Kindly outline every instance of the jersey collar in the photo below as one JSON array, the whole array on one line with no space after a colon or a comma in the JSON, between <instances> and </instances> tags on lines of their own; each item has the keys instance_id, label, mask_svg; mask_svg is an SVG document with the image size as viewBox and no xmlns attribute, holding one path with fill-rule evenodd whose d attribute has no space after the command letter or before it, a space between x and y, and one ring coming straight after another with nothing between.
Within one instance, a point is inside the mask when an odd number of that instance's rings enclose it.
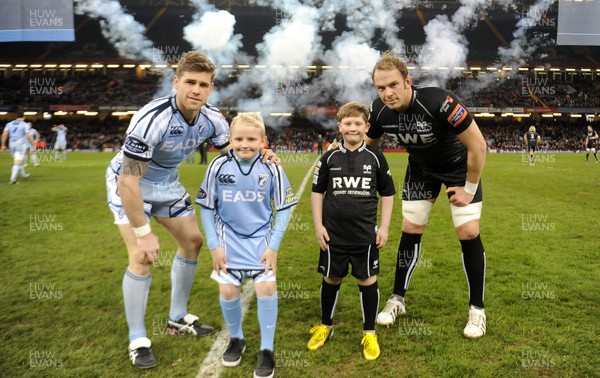
<instances>
[{"instance_id":1,"label":"jersey collar","mask_svg":"<svg viewBox=\"0 0 600 378\"><path fill-rule=\"evenodd\" d=\"M339 146L340 151L344 153L351 152L346 148L344 146L343 141L342 141ZM361 146L356 150L355 151L361 152L366 149L366 144L364 140L363 139Z\"/></svg>"}]
</instances>

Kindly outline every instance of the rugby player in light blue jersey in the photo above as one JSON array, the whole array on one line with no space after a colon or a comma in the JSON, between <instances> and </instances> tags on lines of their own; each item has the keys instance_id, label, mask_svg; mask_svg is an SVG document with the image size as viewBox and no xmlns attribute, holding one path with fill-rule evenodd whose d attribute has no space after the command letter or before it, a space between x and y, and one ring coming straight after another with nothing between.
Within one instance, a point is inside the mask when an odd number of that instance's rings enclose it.
<instances>
[{"instance_id":1,"label":"rugby player in light blue jersey","mask_svg":"<svg viewBox=\"0 0 600 378\"><path fill-rule=\"evenodd\" d=\"M32 159L31 160L35 167L40 165L38 161L36 150L36 146L40 139L40 135L38 131L32 127L32 123L28 121L28 130L27 132L31 135L32 139L32 143L27 141L25 149L24 163L24 167L28 166L27 165L27 151Z\"/></svg>"},{"instance_id":2,"label":"rugby player in light blue jersey","mask_svg":"<svg viewBox=\"0 0 600 378\"><path fill-rule=\"evenodd\" d=\"M56 133L56 139L54 145L54 157L55 161L58 161L58 155L59 151L62 151L62 160L66 160L67 154L67 141L66 137L68 129L65 125L61 124L57 126L54 126L51 130Z\"/></svg>"},{"instance_id":3,"label":"rugby player in light blue jersey","mask_svg":"<svg viewBox=\"0 0 600 378\"><path fill-rule=\"evenodd\" d=\"M241 113L232 120L230 133L231 151L214 159L210 164L195 202L201 206L201 218L214 266L211 278L219 283L221 309L230 334L230 342L222 358L222 365L231 367L240 364L246 346L242 326L242 309L240 301L240 287L244 279L253 279L258 303L258 318L261 335L261 345L254 377L272 377L275 365L273 346L278 306L276 287L276 271L278 250L291 213L291 207L297 203L288 179L280 167L260 162L259 150L266 142L265 126L259 113ZM274 220L273 208L278 212Z\"/></svg>"},{"instance_id":4,"label":"rugby player in light blue jersey","mask_svg":"<svg viewBox=\"0 0 600 378\"><path fill-rule=\"evenodd\" d=\"M189 153L197 148L199 144L208 139L223 153L230 149L228 137L228 123L218 109L208 104L207 100L214 86L215 66L204 54L192 51L184 54L178 64L173 83L176 94L156 99L148 103L132 117L122 149L112 160L106 173L109 206L128 251L129 263L123 279L123 292L126 316L129 329L129 353L132 364L141 369L155 367L157 362L150 348L151 343L147 336L144 320L151 279L150 271L153 262L157 260L160 247L158 239L150 227L150 217L154 217L176 240L178 247L171 269L172 290L170 310L166 325L169 333L191 334L197 336L207 335L215 331L212 327L201 324L198 317L187 312L188 300L197 265L198 254L203 242L190 195L179 181L178 167ZM278 160L271 150L266 150L263 160Z\"/></svg>"},{"instance_id":5,"label":"rugby player in light blue jersey","mask_svg":"<svg viewBox=\"0 0 600 378\"><path fill-rule=\"evenodd\" d=\"M13 158L13 163L9 184L17 184L17 177L19 173L26 179L30 175L26 173L23 166L26 147L28 143L33 143L33 140L31 136L28 132L28 125L24 120L24 116L21 115L20 117L6 124L1 137L1 150L3 151L7 150L6 143L8 141L11 154Z\"/></svg>"}]
</instances>

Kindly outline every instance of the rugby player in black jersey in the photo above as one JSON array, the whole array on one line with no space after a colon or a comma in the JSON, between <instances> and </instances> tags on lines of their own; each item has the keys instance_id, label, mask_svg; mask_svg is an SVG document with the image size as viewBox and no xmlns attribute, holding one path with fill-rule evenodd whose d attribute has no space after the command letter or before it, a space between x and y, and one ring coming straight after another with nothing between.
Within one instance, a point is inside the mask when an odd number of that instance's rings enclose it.
<instances>
[{"instance_id":1,"label":"rugby player in black jersey","mask_svg":"<svg viewBox=\"0 0 600 378\"><path fill-rule=\"evenodd\" d=\"M383 311L378 314L377 323L381 325L390 325L394 323L396 316L405 312L404 296L420 255L422 234L424 233L432 206L439 194L442 184L446 185L446 193L449 199L454 226L462 247L462 257L469 288L469 309L468 322L462 333L469 338L478 338L486 333L486 318L484 310L485 252L478 232L482 206L482 192L480 181L486 154L486 142L473 118L459 99L453 93L437 87L414 87L404 62L390 53L385 53L378 61L373 69L372 78L379 97L371 103L370 127L365 140L372 146L377 146L385 133L406 147L409 156L402 194L402 236L399 244L394 289Z\"/></svg>"},{"instance_id":2,"label":"rugby player in black jersey","mask_svg":"<svg viewBox=\"0 0 600 378\"><path fill-rule=\"evenodd\" d=\"M586 153L586 158L585 162L587 163L589 160L589 155L591 151L593 153L597 163L599 162L597 151L597 146L599 138L597 132L593 129L591 125L587 125L587 130L585 143Z\"/></svg>"},{"instance_id":3,"label":"rugby player in black jersey","mask_svg":"<svg viewBox=\"0 0 600 378\"><path fill-rule=\"evenodd\" d=\"M540 135L536 131L535 126L530 126L528 132L524 136L524 140L526 145L526 149L528 150L530 157L530 166L535 164L534 158L534 154L538 146L541 139Z\"/></svg>"}]
</instances>

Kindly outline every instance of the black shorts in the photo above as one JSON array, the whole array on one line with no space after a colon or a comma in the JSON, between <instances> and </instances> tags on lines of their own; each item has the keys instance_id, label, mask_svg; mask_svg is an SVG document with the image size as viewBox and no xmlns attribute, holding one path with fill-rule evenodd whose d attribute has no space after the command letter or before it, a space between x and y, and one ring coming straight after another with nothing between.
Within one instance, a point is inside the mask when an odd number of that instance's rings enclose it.
<instances>
[{"instance_id":1,"label":"black shorts","mask_svg":"<svg viewBox=\"0 0 600 378\"><path fill-rule=\"evenodd\" d=\"M586 149L596 149L596 144L594 142L588 141L588 143L586 145Z\"/></svg>"},{"instance_id":2,"label":"black shorts","mask_svg":"<svg viewBox=\"0 0 600 378\"><path fill-rule=\"evenodd\" d=\"M537 145L535 144L529 144L528 146L528 150L531 151L535 152L536 150Z\"/></svg>"},{"instance_id":3,"label":"black shorts","mask_svg":"<svg viewBox=\"0 0 600 378\"><path fill-rule=\"evenodd\" d=\"M407 168L403 186L402 196L402 200L407 201L427 200L437 198L440 192L442 184L447 187L460 186L464 186L466 181L467 173L466 162L464 166L456 167L443 173L438 173L423 171L416 165L409 162ZM480 181L477 190L471 203L482 202L482 186ZM452 193L447 193L448 198L452 197Z\"/></svg>"},{"instance_id":4,"label":"black shorts","mask_svg":"<svg viewBox=\"0 0 600 378\"><path fill-rule=\"evenodd\" d=\"M366 279L379 273L379 251L375 244L355 246L335 245L330 244L327 250L321 250L320 253L319 265L317 271L321 273L326 277L331 277L342 278L347 276L349 265L352 265L352 276L358 279Z\"/></svg>"}]
</instances>

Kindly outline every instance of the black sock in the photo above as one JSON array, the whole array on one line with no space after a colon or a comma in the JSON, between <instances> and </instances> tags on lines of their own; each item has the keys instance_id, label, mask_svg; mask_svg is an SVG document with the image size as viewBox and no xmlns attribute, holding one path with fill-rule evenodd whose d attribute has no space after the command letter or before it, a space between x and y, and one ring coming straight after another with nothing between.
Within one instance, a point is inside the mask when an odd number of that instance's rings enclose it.
<instances>
[{"instance_id":1,"label":"black sock","mask_svg":"<svg viewBox=\"0 0 600 378\"><path fill-rule=\"evenodd\" d=\"M589 159L589 153L586 153L586 161L590 160Z\"/></svg>"},{"instance_id":2,"label":"black sock","mask_svg":"<svg viewBox=\"0 0 600 378\"><path fill-rule=\"evenodd\" d=\"M595 154L594 152L594 156L597 162L599 160L597 155L597 151Z\"/></svg>"},{"instance_id":3,"label":"black sock","mask_svg":"<svg viewBox=\"0 0 600 378\"><path fill-rule=\"evenodd\" d=\"M363 315L363 322L365 331L375 331L375 322L378 310L380 296L377 281L371 285L367 286L363 286L359 285L360 297Z\"/></svg>"},{"instance_id":4,"label":"black sock","mask_svg":"<svg viewBox=\"0 0 600 378\"><path fill-rule=\"evenodd\" d=\"M469 304L480 308L484 308L483 298L484 300L485 275L486 261L484 248L479 235L475 239L467 240L460 240L462 247L462 252L463 264L469 287Z\"/></svg>"},{"instance_id":5,"label":"black sock","mask_svg":"<svg viewBox=\"0 0 600 378\"><path fill-rule=\"evenodd\" d=\"M417 264L420 255L422 234L411 234L403 232L399 243L396 268L394 288L393 293L404 297L411 277Z\"/></svg>"},{"instance_id":6,"label":"black sock","mask_svg":"<svg viewBox=\"0 0 600 378\"><path fill-rule=\"evenodd\" d=\"M326 325L332 326L335 308L339 294L339 290L342 283L335 285L330 284L323 280L321 288L321 301L322 323Z\"/></svg>"}]
</instances>

